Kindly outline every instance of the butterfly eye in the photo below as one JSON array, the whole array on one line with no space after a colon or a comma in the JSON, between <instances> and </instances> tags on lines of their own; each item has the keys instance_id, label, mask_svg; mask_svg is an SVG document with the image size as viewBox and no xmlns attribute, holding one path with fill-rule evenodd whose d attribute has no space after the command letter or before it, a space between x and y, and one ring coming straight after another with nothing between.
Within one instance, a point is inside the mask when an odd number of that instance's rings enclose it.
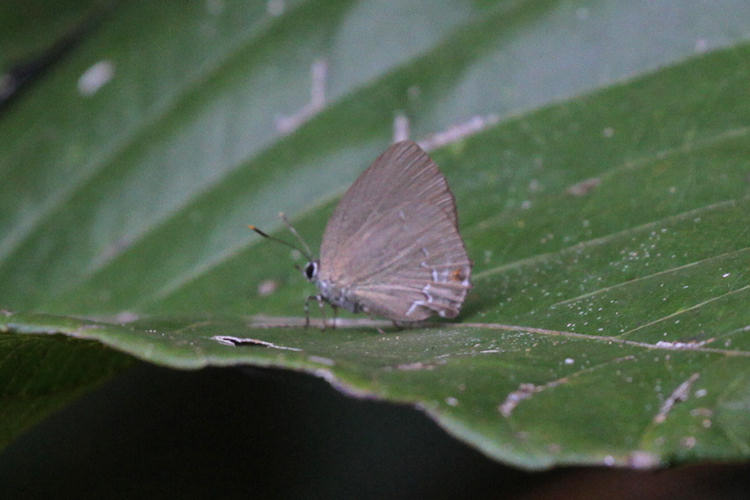
<instances>
[{"instance_id":1,"label":"butterfly eye","mask_svg":"<svg viewBox=\"0 0 750 500\"><path fill-rule=\"evenodd\" d=\"M318 268L317 263L316 261L312 261L307 264L304 270L305 275L308 280L312 280L317 276Z\"/></svg>"}]
</instances>

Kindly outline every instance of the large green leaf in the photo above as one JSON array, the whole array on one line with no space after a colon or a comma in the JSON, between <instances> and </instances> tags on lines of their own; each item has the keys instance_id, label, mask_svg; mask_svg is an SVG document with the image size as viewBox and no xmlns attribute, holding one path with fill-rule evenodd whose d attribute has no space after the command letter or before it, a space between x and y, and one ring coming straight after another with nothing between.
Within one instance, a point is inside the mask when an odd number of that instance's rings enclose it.
<instances>
[{"instance_id":1,"label":"large green leaf","mask_svg":"<svg viewBox=\"0 0 750 500\"><path fill-rule=\"evenodd\" d=\"M34 57L38 57L48 51L60 50L65 41L72 42L72 37L83 28L94 16L102 13L113 0L58 0L51 2L44 0L7 0L0 4L0 76L16 64L30 63Z\"/></svg>"},{"instance_id":2,"label":"large green leaf","mask_svg":"<svg viewBox=\"0 0 750 500\"><path fill-rule=\"evenodd\" d=\"M742 41L750 10L744 2L674 2L400 2L398 8L378 2L253 3L129 3L0 121L0 269L1 305L12 312L0 318L7 350L36 333L59 333L97 341L151 362L179 368L243 364L286 367L319 374L350 393L418 404L450 432L499 459L532 468L564 463L628 464L641 467L688 460L746 458L750 452L750 311L750 163L748 152L750 46ZM311 289L291 266L295 256L246 230L246 223L277 229L276 213L284 209L315 247L338 195L389 142L394 117L407 117L414 138L435 141L439 132L470 131L431 152L456 194L462 230L475 265L474 286L458 322L379 334L370 321L325 331L301 328L301 305ZM325 68L327 104L295 130L279 126L279 117L291 117L309 101L310 68ZM115 76L92 95L81 95L75 83L86 69L105 60Z\"/></svg>"}]
</instances>

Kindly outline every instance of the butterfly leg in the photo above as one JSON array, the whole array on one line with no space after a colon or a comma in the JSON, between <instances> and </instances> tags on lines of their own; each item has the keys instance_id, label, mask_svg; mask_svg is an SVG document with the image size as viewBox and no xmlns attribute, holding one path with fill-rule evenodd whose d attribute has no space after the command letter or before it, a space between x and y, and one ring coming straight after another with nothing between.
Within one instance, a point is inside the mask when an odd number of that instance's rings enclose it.
<instances>
[{"instance_id":1,"label":"butterfly leg","mask_svg":"<svg viewBox=\"0 0 750 500\"><path fill-rule=\"evenodd\" d=\"M322 297L319 295L311 295L306 298L304 303L305 319L305 328L308 328L310 325L310 321L309 304L310 300L314 299L317 300L322 310Z\"/></svg>"},{"instance_id":2,"label":"butterfly leg","mask_svg":"<svg viewBox=\"0 0 750 500\"><path fill-rule=\"evenodd\" d=\"M333 316L332 329L336 329L337 318L338 312L338 307L334 305L332 305L333 312Z\"/></svg>"},{"instance_id":3,"label":"butterfly leg","mask_svg":"<svg viewBox=\"0 0 750 500\"><path fill-rule=\"evenodd\" d=\"M325 302L322 296L320 295L316 295L315 297L318 303L321 314L322 320L322 326L321 330L326 330L327 325L326 324Z\"/></svg>"}]
</instances>

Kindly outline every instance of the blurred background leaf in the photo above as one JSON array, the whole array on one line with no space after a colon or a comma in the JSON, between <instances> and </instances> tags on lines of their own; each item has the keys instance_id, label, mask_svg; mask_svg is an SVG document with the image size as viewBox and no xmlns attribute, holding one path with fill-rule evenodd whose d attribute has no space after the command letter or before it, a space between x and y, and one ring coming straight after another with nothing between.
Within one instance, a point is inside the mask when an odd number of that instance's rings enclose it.
<instances>
[{"instance_id":1,"label":"blurred background leaf","mask_svg":"<svg viewBox=\"0 0 750 500\"><path fill-rule=\"evenodd\" d=\"M42 73L74 47L76 42L92 30L115 2L111 0L59 0L52 2L41 0L31 0L27 2L10 1L0 3L0 84L0 112L7 100L20 93L25 86L34 83Z\"/></svg>"},{"instance_id":2,"label":"blurred background leaf","mask_svg":"<svg viewBox=\"0 0 750 500\"><path fill-rule=\"evenodd\" d=\"M27 420L23 403L11 406L0 437L8 440L22 428L127 363L120 351L154 363L180 368L249 364L299 369L324 375L347 392L418 404L450 432L497 459L534 469L564 463L646 466L691 460L746 458L750 448L746 414L750 401L747 297L750 292L747 134L750 112L747 100L749 6L744 2L486 1L426 2L210 2L130 2L119 5L0 116L0 300L4 372L39 359L29 339L61 354L58 363L82 367L78 375L47 367L32 372L29 385L8 384L3 401L44 400ZM395 121L407 119L412 137L430 145L456 196L463 233L475 264L474 287L458 323L379 335L371 328L338 329L260 328L254 314L295 316L311 289L290 265L298 257L258 239L245 224L278 229L277 212L286 211L315 249L337 197L391 140ZM100 341L116 350L106 352L84 341L43 340L28 333L58 333ZM277 347L225 345L214 337L256 338Z\"/></svg>"}]
</instances>

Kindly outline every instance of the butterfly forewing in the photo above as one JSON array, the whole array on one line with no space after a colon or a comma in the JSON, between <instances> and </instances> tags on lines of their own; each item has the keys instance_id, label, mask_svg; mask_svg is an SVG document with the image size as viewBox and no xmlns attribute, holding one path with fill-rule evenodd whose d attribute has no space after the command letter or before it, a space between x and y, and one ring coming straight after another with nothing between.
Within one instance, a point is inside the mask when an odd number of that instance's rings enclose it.
<instances>
[{"instance_id":1,"label":"butterfly forewing","mask_svg":"<svg viewBox=\"0 0 750 500\"><path fill-rule=\"evenodd\" d=\"M454 317L458 312L470 286L471 264L458 231L455 204L444 177L427 155L414 142L406 141L392 146L367 169L347 192L328 223L321 248L320 279L328 281L338 290L343 290L368 312L399 321L418 321L435 313L447 317Z\"/></svg>"},{"instance_id":2,"label":"butterfly forewing","mask_svg":"<svg viewBox=\"0 0 750 500\"><path fill-rule=\"evenodd\" d=\"M373 162L357 179L344 195L328 222L321 245L321 263L324 264L336 259L337 254L345 249L344 244L365 222L369 218L402 202L410 200L421 200L428 204L437 205L447 214L455 226L458 227L455 200L444 177L430 157L413 141L403 141L392 145Z\"/></svg>"}]
</instances>

